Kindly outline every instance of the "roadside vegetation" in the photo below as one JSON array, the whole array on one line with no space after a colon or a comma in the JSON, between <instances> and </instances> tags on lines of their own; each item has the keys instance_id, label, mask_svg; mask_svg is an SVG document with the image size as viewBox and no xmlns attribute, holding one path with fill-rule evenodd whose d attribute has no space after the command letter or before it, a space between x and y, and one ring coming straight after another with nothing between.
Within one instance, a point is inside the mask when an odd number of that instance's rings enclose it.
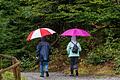
<instances>
[{"instance_id":1,"label":"roadside vegetation","mask_svg":"<svg viewBox=\"0 0 120 80\"><path fill-rule=\"evenodd\" d=\"M67 57L66 50L66 46L70 39L69 37L60 37L60 34L64 31L71 28L75 28L75 27L84 29L90 32L91 33L91 37L79 37L77 38L81 45L82 49L79 66L80 66L80 68L79 72L85 74L97 74L102 73L106 74L108 73L115 74L119 74L120 72L120 1L118 0L1 0L0 3L0 53L3 54L11 55L17 57L21 62L21 71L33 71L37 70L36 67L35 63L36 57L35 53L37 42L38 44L39 39L35 39L29 42L25 41L29 33L33 30L38 29L36 28L46 27L50 28L57 32L56 34L52 36L48 36L47 40L52 44L52 54L50 57L51 61L50 62L50 71L60 71L62 70L66 72L64 73L69 73L69 60ZM9 63L1 62L6 64L1 65L4 69L6 67L10 64ZM10 74L6 74L4 75L8 75Z\"/></svg>"},{"instance_id":2,"label":"roadside vegetation","mask_svg":"<svg viewBox=\"0 0 120 80\"><path fill-rule=\"evenodd\" d=\"M15 80L15 78L12 72L8 71L6 72L3 74L2 73L3 80ZM24 77L21 77L21 80L28 80Z\"/></svg>"}]
</instances>

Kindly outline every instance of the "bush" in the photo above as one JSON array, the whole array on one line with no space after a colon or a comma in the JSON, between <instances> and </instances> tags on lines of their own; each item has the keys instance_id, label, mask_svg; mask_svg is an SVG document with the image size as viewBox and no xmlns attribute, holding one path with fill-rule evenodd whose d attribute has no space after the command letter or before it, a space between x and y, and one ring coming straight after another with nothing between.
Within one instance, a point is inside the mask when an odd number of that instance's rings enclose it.
<instances>
[{"instance_id":1,"label":"bush","mask_svg":"<svg viewBox=\"0 0 120 80\"><path fill-rule=\"evenodd\" d=\"M31 58L26 58L22 57L21 63L22 71L29 71L30 69L34 67L35 63L35 61L30 59Z\"/></svg>"},{"instance_id":2,"label":"bush","mask_svg":"<svg viewBox=\"0 0 120 80\"><path fill-rule=\"evenodd\" d=\"M111 59L112 59L112 53L111 53L106 49L103 47L98 47L97 49L93 51L88 55L87 62L93 64L97 65L98 64L103 63Z\"/></svg>"},{"instance_id":3,"label":"bush","mask_svg":"<svg viewBox=\"0 0 120 80\"><path fill-rule=\"evenodd\" d=\"M13 73L6 71L8 72L6 72L1 76L3 76L3 80L15 80Z\"/></svg>"},{"instance_id":4,"label":"bush","mask_svg":"<svg viewBox=\"0 0 120 80\"><path fill-rule=\"evenodd\" d=\"M4 80L15 80L15 78L12 72L7 71L2 75L3 79ZM26 80L26 78L24 77L22 77L21 80Z\"/></svg>"},{"instance_id":5,"label":"bush","mask_svg":"<svg viewBox=\"0 0 120 80\"><path fill-rule=\"evenodd\" d=\"M118 48L119 44L117 43L108 43L110 44L106 43L105 44L100 46L93 50L89 52L87 59L87 62L93 64L97 65L98 64L103 63L107 61L112 60L119 61L119 59L118 59L120 51L119 50L119 46ZM117 62L116 64L118 64Z\"/></svg>"},{"instance_id":6,"label":"bush","mask_svg":"<svg viewBox=\"0 0 120 80\"><path fill-rule=\"evenodd\" d=\"M114 68L112 69L114 69L116 73L120 73L120 44L119 46L120 42L119 41L117 42L113 42L115 41L111 42L107 41L104 45L99 46L95 49L89 52L88 56L87 57L87 61L86 59L87 63L97 65L111 60L114 62L114 66L113 64Z\"/></svg>"},{"instance_id":7,"label":"bush","mask_svg":"<svg viewBox=\"0 0 120 80\"><path fill-rule=\"evenodd\" d=\"M11 65L11 60L4 58L3 58L1 62L0 60L0 65L3 69L4 68L11 66L12 64Z\"/></svg>"}]
</instances>

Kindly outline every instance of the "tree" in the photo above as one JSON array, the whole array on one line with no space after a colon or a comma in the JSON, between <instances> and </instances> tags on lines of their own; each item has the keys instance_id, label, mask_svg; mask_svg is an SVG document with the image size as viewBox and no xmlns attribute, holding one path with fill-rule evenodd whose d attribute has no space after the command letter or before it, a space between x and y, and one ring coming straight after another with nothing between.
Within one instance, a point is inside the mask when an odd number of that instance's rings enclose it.
<instances>
[{"instance_id":1,"label":"tree","mask_svg":"<svg viewBox=\"0 0 120 80\"><path fill-rule=\"evenodd\" d=\"M31 31L38 28L39 27L48 27L53 29L58 33L60 34L64 30L75 26L86 29L92 31L93 29L92 25L93 26L98 29L100 28L111 27L119 27L120 23L120 9L119 0L1 0L0 3L0 33L1 31L0 39L1 39L0 43L0 47L1 53L5 53L12 54L16 56L23 56L24 54L28 54L27 55L32 53L34 54L35 45L36 41L32 41L30 45L28 42L26 42L26 38L30 31Z\"/></svg>"}]
</instances>

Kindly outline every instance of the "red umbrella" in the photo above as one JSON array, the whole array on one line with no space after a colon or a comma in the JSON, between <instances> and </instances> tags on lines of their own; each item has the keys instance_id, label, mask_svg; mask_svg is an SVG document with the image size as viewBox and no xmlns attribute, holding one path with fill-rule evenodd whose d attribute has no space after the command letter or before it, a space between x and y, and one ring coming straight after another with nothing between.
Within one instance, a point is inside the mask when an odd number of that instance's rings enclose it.
<instances>
[{"instance_id":1,"label":"red umbrella","mask_svg":"<svg viewBox=\"0 0 120 80\"><path fill-rule=\"evenodd\" d=\"M51 34L57 33L51 29L47 28L40 28L31 32L30 33L27 38L27 41L29 41L36 38L43 37L49 35L53 35Z\"/></svg>"}]
</instances>

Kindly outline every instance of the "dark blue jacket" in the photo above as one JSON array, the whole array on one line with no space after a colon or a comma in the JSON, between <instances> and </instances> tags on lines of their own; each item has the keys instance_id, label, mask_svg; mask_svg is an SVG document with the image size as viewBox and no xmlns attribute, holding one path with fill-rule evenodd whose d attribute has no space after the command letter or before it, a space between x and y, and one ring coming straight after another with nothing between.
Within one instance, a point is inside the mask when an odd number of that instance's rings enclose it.
<instances>
[{"instance_id":1,"label":"dark blue jacket","mask_svg":"<svg viewBox=\"0 0 120 80\"><path fill-rule=\"evenodd\" d=\"M39 56L41 62L42 61L49 61L49 59L50 51L51 47L48 42L44 41L43 41L39 42L39 44L37 46L37 51L36 51Z\"/></svg>"}]
</instances>

